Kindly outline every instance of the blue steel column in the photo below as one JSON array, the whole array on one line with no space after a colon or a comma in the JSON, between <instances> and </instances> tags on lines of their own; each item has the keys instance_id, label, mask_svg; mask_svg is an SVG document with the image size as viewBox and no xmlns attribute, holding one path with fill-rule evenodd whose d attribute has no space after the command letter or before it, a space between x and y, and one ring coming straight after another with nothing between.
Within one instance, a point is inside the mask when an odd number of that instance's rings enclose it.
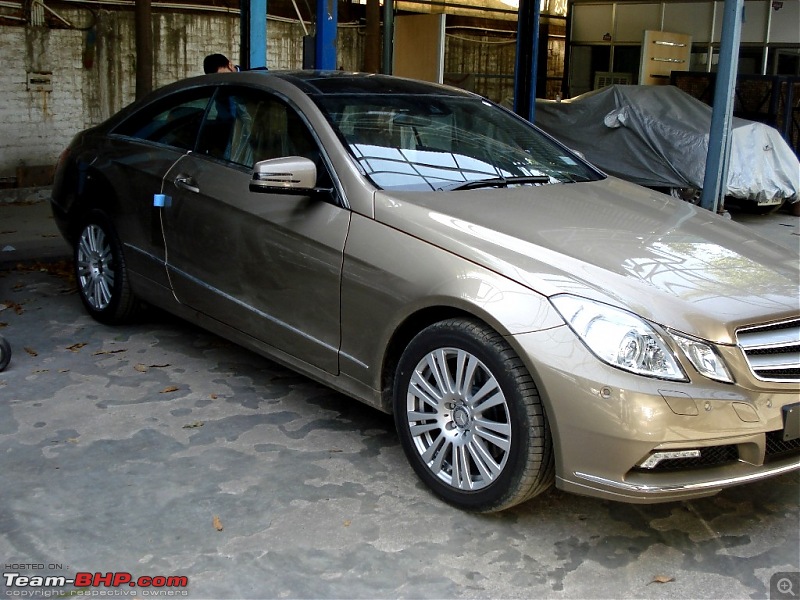
<instances>
[{"instance_id":1,"label":"blue steel column","mask_svg":"<svg viewBox=\"0 0 800 600\"><path fill-rule=\"evenodd\" d=\"M724 197L727 186L727 178L729 163L731 140L731 126L738 65L738 57L741 34L744 0L725 0L719 61L715 87L712 117L701 202L702 207L716 212L720 202Z\"/></svg>"},{"instance_id":2,"label":"blue steel column","mask_svg":"<svg viewBox=\"0 0 800 600\"><path fill-rule=\"evenodd\" d=\"M267 0L250 0L250 6L249 23L250 27L249 38L249 68L253 69L258 68L266 67L266 53L267 35L266 30L267 4Z\"/></svg>"},{"instance_id":3,"label":"blue steel column","mask_svg":"<svg viewBox=\"0 0 800 600\"><path fill-rule=\"evenodd\" d=\"M532 122L534 121L537 74L539 35L539 24L541 12L541 0L520 0L519 4L514 87L514 112Z\"/></svg>"},{"instance_id":4,"label":"blue steel column","mask_svg":"<svg viewBox=\"0 0 800 600\"><path fill-rule=\"evenodd\" d=\"M315 65L317 69L328 70L335 70L337 67L337 59L336 38L338 21L337 4L337 0L317 0L315 43Z\"/></svg>"}]
</instances>

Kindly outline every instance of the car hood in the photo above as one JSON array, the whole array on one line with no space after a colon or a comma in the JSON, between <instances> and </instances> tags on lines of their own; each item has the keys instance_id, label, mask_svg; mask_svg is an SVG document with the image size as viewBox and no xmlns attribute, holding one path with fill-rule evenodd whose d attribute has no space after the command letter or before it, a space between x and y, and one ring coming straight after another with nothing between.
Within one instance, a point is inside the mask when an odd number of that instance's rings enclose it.
<instances>
[{"instance_id":1,"label":"car hood","mask_svg":"<svg viewBox=\"0 0 800 600\"><path fill-rule=\"evenodd\" d=\"M546 296L567 292L631 310L649 320L717 343L734 343L735 330L743 325L777 320L800 314L798 295L798 257L734 222L689 204L611 177L595 182L447 192L420 193L381 191L375 197L375 219L497 272Z\"/></svg>"}]
</instances>

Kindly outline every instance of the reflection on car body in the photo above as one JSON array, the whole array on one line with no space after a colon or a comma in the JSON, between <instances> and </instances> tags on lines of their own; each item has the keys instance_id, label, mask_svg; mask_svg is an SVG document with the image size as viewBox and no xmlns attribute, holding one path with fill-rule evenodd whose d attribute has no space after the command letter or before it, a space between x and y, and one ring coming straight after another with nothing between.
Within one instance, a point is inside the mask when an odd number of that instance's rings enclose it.
<instances>
[{"instance_id":1,"label":"reflection on car body","mask_svg":"<svg viewBox=\"0 0 800 600\"><path fill-rule=\"evenodd\" d=\"M59 162L52 207L61 231L73 245L80 295L88 313L106 324L128 320L146 301L283 363L366 404L394 414L401 443L415 472L440 497L462 508L491 512L517 504L555 485L579 493L639 503L684 499L800 468L797 403L800 378L800 318L797 258L709 212L605 175L517 116L477 96L453 88L382 76L305 71L210 75L169 85L76 137Z\"/></svg>"}]
</instances>

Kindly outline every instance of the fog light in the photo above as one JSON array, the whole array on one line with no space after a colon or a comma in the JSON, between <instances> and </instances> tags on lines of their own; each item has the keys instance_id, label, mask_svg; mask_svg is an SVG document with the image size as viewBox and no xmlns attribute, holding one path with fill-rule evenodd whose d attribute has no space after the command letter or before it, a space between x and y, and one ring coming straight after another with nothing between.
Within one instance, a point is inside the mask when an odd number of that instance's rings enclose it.
<instances>
[{"instance_id":1,"label":"fog light","mask_svg":"<svg viewBox=\"0 0 800 600\"><path fill-rule=\"evenodd\" d=\"M701 456L700 450L694 449L695 450L663 451L655 452L648 457L648 458L637 465L638 467L648 469L654 469L662 460L691 458L697 458Z\"/></svg>"}]
</instances>

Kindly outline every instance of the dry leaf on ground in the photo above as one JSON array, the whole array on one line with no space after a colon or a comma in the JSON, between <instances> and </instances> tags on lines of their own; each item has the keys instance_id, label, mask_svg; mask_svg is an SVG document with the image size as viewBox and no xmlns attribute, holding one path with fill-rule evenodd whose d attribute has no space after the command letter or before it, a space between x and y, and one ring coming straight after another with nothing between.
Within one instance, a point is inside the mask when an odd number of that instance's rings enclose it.
<instances>
[{"instance_id":1,"label":"dry leaf on ground","mask_svg":"<svg viewBox=\"0 0 800 600\"><path fill-rule=\"evenodd\" d=\"M165 388L159 393L171 393L179 390L179 388L175 386L169 386Z\"/></svg>"},{"instance_id":2,"label":"dry leaf on ground","mask_svg":"<svg viewBox=\"0 0 800 600\"><path fill-rule=\"evenodd\" d=\"M223 526L220 519L217 515L214 515L213 520L213 524L214 528L218 531L223 531Z\"/></svg>"},{"instance_id":3,"label":"dry leaf on ground","mask_svg":"<svg viewBox=\"0 0 800 600\"><path fill-rule=\"evenodd\" d=\"M141 363L137 363L134 367L134 369L140 372L147 372L151 368L163 368L171 366L169 363L163 364L156 364L146 365Z\"/></svg>"},{"instance_id":4,"label":"dry leaf on ground","mask_svg":"<svg viewBox=\"0 0 800 600\"><path fill-rule=\"evenodd\" d=\"M23 314L24 310L21 304L12 301L6 300L0 306L0 310L10 309L14 310L15 314L19 315Z\"/></svg>"}]
</instances>

